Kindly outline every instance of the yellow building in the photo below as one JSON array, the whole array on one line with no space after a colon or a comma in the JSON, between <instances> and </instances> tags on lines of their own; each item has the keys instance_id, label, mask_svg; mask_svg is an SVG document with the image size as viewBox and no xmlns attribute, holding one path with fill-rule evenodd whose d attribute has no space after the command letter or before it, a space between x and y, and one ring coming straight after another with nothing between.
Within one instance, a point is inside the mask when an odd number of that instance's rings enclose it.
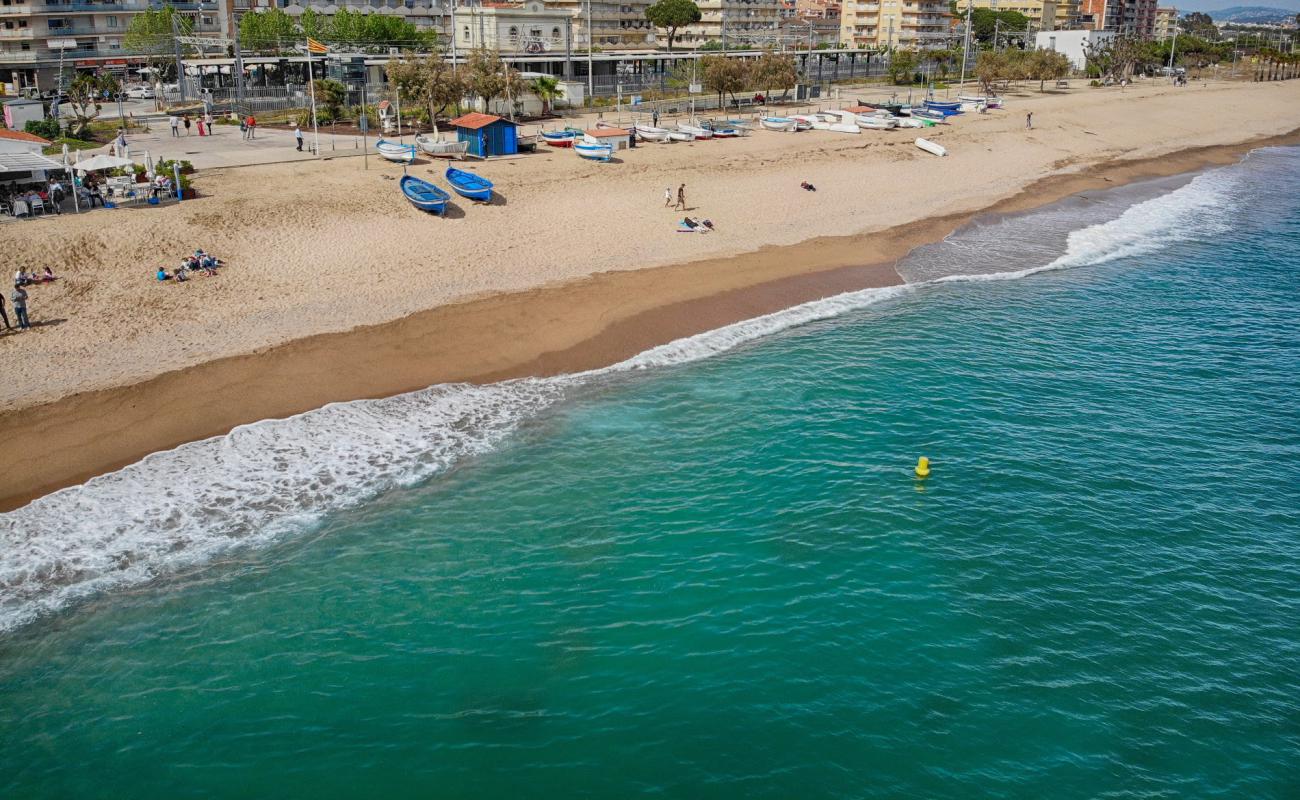
<instances>
[{"instance_id":1,"label":"yellow building","mask_svg":"<svg viewBox=\"0 0 1300 800\"><path fill-rule=\"evenodd\" d=\"M1178 9L1171 7L1159 7L1156 9L1155 28L1155 37L1157 41L1163 41L1172 37L1177 24Z\"/></svg>"},{"instance_id":2,"label":"yellow building","mask_svg":"<svg viewBox=\"0 0 1300 800\"><path fill-rule=\"evenodd\" d=\"M974 0L973 7L1001 11L1014 11L1022 14L1029 19L1032 31L1054 30L1064 22L1058 16L1062 10L1054 0ZM959 1L959 9L964 8L964 4ZM1077 0L1074 1L1077 9Z\"/></svg>"},{"instance_id":3,"label":"yellow building","mask_svg":"<svg viewBox=\"0 0 1300 800\"><path fill-rule=\"evenodd\" d=\"M844 0L841 11L840 39L844 44L861 49L901 48L906 49L943 49L954 36L951 29L948 3L942 0Z\"/></svg>"}]
</instances>

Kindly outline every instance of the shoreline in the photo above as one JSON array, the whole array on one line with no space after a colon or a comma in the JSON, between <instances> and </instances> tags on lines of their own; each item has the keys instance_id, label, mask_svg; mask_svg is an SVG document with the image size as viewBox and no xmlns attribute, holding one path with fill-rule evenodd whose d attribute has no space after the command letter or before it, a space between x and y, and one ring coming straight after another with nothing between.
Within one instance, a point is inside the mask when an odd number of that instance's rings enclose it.
<instances>
[{"instance_id":1,"label":"shoreline","mask_svg":"<svg viewBox=\"0 0 1300 800\"><path fill-rule=\"evenodd\" d=\"M982 215L1019 213L1050 204L1073 194L1230 164L1259 147L1300 144L1299 129L1277 136L1266 136L1235 144L1194 147L1155 157L1107 161L1080 171L1039 178L1008 197L977 210L925 218L875 232L813 238L797 244L769 246L738 255L635 270L609 271L526 290L491 294L418 311L390 322L310 336L168 372L138 383L70 395L54 401L0 413L0 432L13 452L40 454L6 479L0 498L0 511L12 510L38 497L132 463L153 452L227 433L239 425L296 414L331 403L390 396L442 383L487 383L527 376L547 376L607 366L663 343L843 292L903 284L893 265L916 246L939 240Z\"/></svg>"}]
</instances>

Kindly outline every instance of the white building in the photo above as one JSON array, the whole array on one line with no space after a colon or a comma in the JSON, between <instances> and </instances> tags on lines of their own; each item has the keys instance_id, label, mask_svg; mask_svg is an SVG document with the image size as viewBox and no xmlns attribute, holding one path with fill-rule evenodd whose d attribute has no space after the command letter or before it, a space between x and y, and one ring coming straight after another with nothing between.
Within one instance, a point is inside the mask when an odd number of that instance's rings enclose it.
<instances>
[{"instance_id":1,"label":"white building","mask_svg":"<svg viewBox=\"0 0 1300 800\"><path fill-rule=\"evenodd\" d=\"M542 0L527 0L523 4L487 3L475 6L463 6L457 9L455 34L457 47L462 53L482 47L506 54L523 54L536 55L565 52L570 19L567 11L547 9Z\"/></svg>"},{"instance_id":2,"label":"white building","mask_svg":"<svg viewBox=\"0 0 1300 800\"><path fill-rule=\"evenodd\" d=\"M1087 29L1089 30L1064 30L1040 32L1035 35L1035 48L1055 51L1063 54L1068 58L1075 69L1082 70L1086 65L1086 58L1089 48L1095 48L1115 37L1115 32Z\"/></svg>"}]
</instances>

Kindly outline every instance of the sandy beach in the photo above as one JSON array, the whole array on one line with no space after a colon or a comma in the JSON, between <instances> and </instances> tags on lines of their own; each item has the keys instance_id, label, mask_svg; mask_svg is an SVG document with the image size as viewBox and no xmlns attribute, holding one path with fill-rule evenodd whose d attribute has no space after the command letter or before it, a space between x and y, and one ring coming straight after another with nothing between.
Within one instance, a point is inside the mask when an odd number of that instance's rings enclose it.
<instances>
[{"instance_id":1,"label":"sandy beach","mask_svg":"<svg viewBox=\"0 0 1300 800\"><path fill-rule=\"evenodd\" d=\"M386 395L444 381L484 381L600 366L657 343L836 292L900 282L890 263L917 244L943 237L979 210L1020 210L1086 189L1232 161L1250 148L1296 129L1300 82L1137 87L1014 96L1008 110L964 117L926 135L949 148L950 157L937 159L912 146L915 132L757 134L735 141L637 147L612 165L587 164L565 149L469 167L495 181L501 198L489 207L460 202L446 220L430 219L407 204L395 187L401 168L378 160L345 159L207 171L198 176L201 199L165 209L141 209L0 226L0 246L19 257L11 269L52 267L62 279L31 291L32 332L0 336L0 427L9 446L33 456L20 472L0 478L0 507L6 508L176 444L221 433L238 424L307 410L328 402ZM151 275L198 246L216 253L230 264L219 277L159 285ZM691 216L713 219L716 233L683 235L674 230L681 213L663 207L663 189L685 182ZM412 174L441 178L443 163L420 162ZM1025 112L1034 111L1034 130L1024 130ZM801 180L817 185L815 194L799 190Z\"/></svg>"}]
</instances>

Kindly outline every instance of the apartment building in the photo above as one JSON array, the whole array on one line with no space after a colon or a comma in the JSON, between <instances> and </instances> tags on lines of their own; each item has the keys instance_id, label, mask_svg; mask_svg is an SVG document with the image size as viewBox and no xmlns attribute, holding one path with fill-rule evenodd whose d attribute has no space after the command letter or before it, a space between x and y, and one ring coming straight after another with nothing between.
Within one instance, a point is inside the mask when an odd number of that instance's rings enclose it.
<instances>
[{"instance_id":1,"label":"apartment building","mask_svg":"<svg viewBox=\"0 0 1300 800\"><path fill-rule=\"evenodd\" d=\"M838 20L841 15L842 7L842 0L795 0L795 16L807 19L833 19Z\"/></svg>"},{"instance_id":2,"label":"apartment building","mask_svg":"<svg viewBox=\"0 0 1300 800\"><path fill-rule=\"evenodd\" d=\"M1157 7L1156 12L1154 36L1157 40L1162 41L1168 40L1172 37L1177 26L1178 10L1174 7Z\"/></svg>"},{"instance_id":3,"label":"apartment building","mask_svg":"<svg viewBox=\"0 0 1300 800\"><path fill-rule=\"evenodd\" d=\"M547 8L570 14L573 19L575 48L585 49L589 41L598 49L635 50L653 49L656 44L656 29L645 17L645 10L653 4L653 0L620 0L616 2L602 2L590 0L590 33L588 29L588 0L547 0Z\"/></svg>"},{"instance_id":4,"label":"apartment building","mask_svg":"<svg viewBox=\"0 0 1300 800\"><path fill-rule=\"evenodd\" d=\"M31 85L45 90L57 87L61 70L66 84L78 69L114 69L125 74L130 65L142 61L129 58L123 48L122 40L132 17L150 7L146 0L0 0L0 78L12 92Z\"/></svg>"},{"instance_id":5,"label":"apartment building","mask_svg":"<svg viewBox=\"0 0 1300 800\"><path fill-rule=\"evenodd\" d=\"M1055 0L973 0L973 7L1001 11L1013 11L1021 14L1028 18L1031 30L1035 31L1052 30L1056 28L1058 16L1058 8ZM964 10L965 4L959 7Z\"/></svg>"},{"instance_id":6,"label":"apartment building","mask_svg":"<svg viewBox=\"0 0 1300 800\"><path fill-rule=\"evenodd\" d=\"M1157 0L1082 0L1080 13L1090 19L1090 28L1125 35L1132 35L1148 38L1155 36Z\"/></svg>"},{"instance_id":7,"label":"apartment building","mask_svg":"<svg viewBox=\"0 0 1300 800\"><path fill-rule=\"evenodd\" d=\"M934 0L844 0L841 12L841 43L861 49L935 49L945 47L953 37L948 3Z\"/></svg>"},{"instance_id":8,"label":"apartment building","mask_svg":"<svg viewBox=\"0 0 1300 800\"><path fill-rule=\"evenodd\" d=\"M728 46L762 45L776 40L781 19L781 5L779 0L696 0L702 15L701 23L684 28L680 40L684 46L698 48L710 41L726 41Z\"/></svg>"}]
</instances>

